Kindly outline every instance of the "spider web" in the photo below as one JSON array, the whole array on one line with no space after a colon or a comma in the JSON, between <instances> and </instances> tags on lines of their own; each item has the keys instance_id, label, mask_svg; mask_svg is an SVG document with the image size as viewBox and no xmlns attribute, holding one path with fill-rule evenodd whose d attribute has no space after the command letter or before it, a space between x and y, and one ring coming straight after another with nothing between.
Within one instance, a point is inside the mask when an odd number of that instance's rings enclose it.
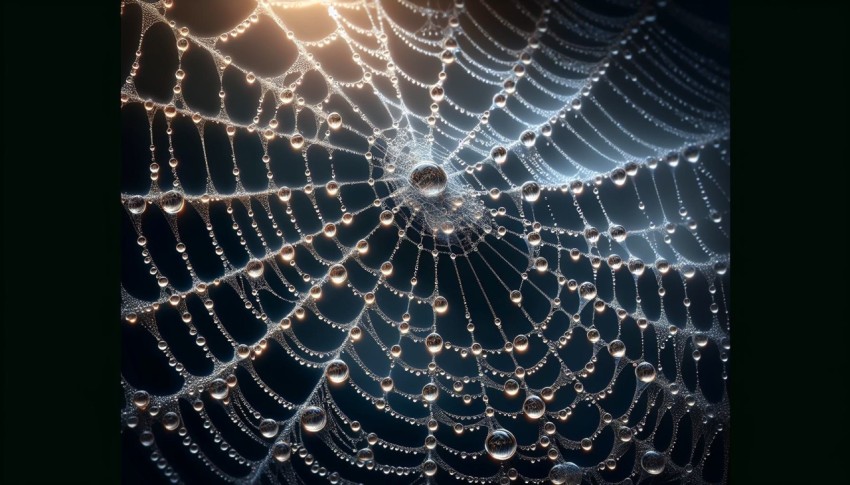
<instances>
[{"instance_id":1,"label":"spider web","mask_svg":"<svg viewBox=\"0 0 850 485\"><path fill-rule=\"evenodd\" d=\"M580 483L725 482L728 468L729 238L728 37L725 29L681 6L664 2L328 1L202 3L166 0L122 2L122 32L133 44L121 93L124 169L121 203L126 209L122 290L123 368L125 456L147 457L164 481L272 483L456 483Z\"/></svg>"}]
</instances>

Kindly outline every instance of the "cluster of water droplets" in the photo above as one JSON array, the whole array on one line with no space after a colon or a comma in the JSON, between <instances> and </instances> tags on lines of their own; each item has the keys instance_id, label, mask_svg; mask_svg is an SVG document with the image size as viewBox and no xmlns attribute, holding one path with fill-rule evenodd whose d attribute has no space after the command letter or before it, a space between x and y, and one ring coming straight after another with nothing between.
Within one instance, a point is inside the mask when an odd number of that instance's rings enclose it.
<instances>
[{"instance_id":1,"label":"cluster of water droplets","mask_svg":"<svg viewBox=\"0 0 850 485\"><path fill-rule=\"evenodd\" d=\"M226 20L194 28L189 0L124 1L122 7L125 35L138 37L121 94L124 145L125 268L122 281L124 429L166 482L329 483L578 483L724 482L728 471L729 235L728 45L725 30L674 4L611 0L607 2L381 1L212 3L206 17Z\"/></svg>"}]
</instances>

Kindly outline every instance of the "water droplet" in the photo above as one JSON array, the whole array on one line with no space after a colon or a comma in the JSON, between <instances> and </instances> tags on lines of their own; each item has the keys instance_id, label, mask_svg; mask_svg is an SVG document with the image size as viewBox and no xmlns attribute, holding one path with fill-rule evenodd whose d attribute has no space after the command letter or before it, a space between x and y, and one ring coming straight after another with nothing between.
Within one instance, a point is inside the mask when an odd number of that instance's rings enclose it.
<instances>
[{"instance_id":1,"label":"water droplet","mask_svg":"<svg viewBox=\"0 0 850 485\"><path fill-rule=\"evenodd\" d=\"M291 447L289 443L283 442L276 442L272 448L272 454L275 460L279 462L284 462L288 461L291 455Z\"/></svg>"},{"instance_id":2,"label":"water droplet","mask_svg":"<svg viewBox=\"0 0 850 485\"><path fill-rule=\"evenodd\" d=\"M279 430L279 426L278 422L272 419L263 419L259 426L259 431L262 436L266 438L274 438L278 434Z\"/></svg>"},{"instance_id":3,"label":"water droplet","mask_svg":"<svg viewBox=\"0 0 850 485\"><path fill-rule=\"evenodd\" d=\"M261 277L264 272L264 266L262 262L258 260L252 260L247 264L246 269L247 274L252 278L256 279Z\"/></svg>"},{"instance_id":4,"label":"water droplet","mask_svg":"<svg viewBox=\"0 0 850 485\"><path fill-rule=\"evenodd\" d=\"M433 383L429 383L422 387L422 398L429 402L433 402L437 399L439 394L439 390L437 386Z\"/></svg>"},{"instance_id":5,"label":"water droplet","mask_svg":"<svg viewBox=\"0 0 850 485\"><path fill-rule=\"evenodd\" d=\"M579 294L583 299L587 300L591 300L595 298L597 294L597 290L595 284L588 282L583 282L579 287Z\"/></svg>"},{"instance_id":6,"label":"water droplet","mask_svg":"<svg viewBox=\"0 0 850 485\"><path fill-rule=\"evenodd\" d=\"M508 153L506 148L502 146L497 146L492 149L490 153L491 157L495 162L499 164L503 164L507 159L507 153Z\"/></svg>"},{"instance_id":7,"label":"water droplet","mask_svg":"<svg viewBox=\"0 0 850 485\"><path fill-rule=\"evenodd\" d=\"M693 146L685 149L683 153L684 158L690 163L694 163L699 160L700 152L699 147Z\"/></svg>"},{"instance_id":8,"label":"water droplet","mask_svg":"<svg viewBox=\"0 0 850 485\"><path fill-rule=\"evenodd\" d=\"M329 278L331 282L337 285L340 285L346 282L347 278L347 271L345 267L341 264L334 264L329 271Z\"/></svg>"},{"instance_id":9,"label":"water droplet","mask_svg":"<svg viewBox=\"0 0 850 485\"><path fill-rule=\"evenodd\" d=\"M164 211L169 214L178 214L183 208L185 203L183 195L175 191L167 191L161 198L161 203Z\"/></svg>"},{"instance_id":10,"label":"water droplet","mask_svg":"<svg viewBox=\"0 0 850 485\"><path fill-rule=\"evenodd\" d=\"M666 457L660 453L650 450L645 453L641 459L641 467L648 473L652 475L658 475L662 473L666 465Z\"/></svg>"},{"instance_id":11,"label":"water droplet","mask_svg":"<svg viewBox=\"0 0 850 485\"><path fill-rule=\"evenodd\" d=\"M429 459L422 463L422 469L423 473L427 476L434 476L438 470L437 464L433 460Z\"/></svg>"},{"instance_id":12,"label":"water droplet","mask_svg":"<svg viewBox=\"0 0 850 485\"><path fill-rule=\"evenodd\" d=\"M374 459L374 452L369 447L358 450L357 455L357 460L363 463L371 461Z\"/></svg>"},{"instance_id":13,"label":"water droplet","mask_svg":"<svg viewBox=\"0 0 850 485\"><path fill-rule=\"evenodd\" d=\"M314 433L320 431L325 427L327 420L326 415L324 410L316 406L308 406L302 411L300 419L301 425L306 431Z\"/></svg>"},{"instance_id":14,"label":"water droplet","mask_svg":"<svg viewBox=\"0 0 850 485\"><path fill-rule=\"evenodd\" d=\"M433 305L434 311L439 314L445 313L448 309L448 302L446 298L441 296L435 298Z\"/></svg>"},{"instance_id":15,"label":"water droplet","mask_svg":"<svg viewBox=\"0 0 850 485\"><path fill-rule=\"evenodd\" d=\"M215 399L219 400L223 400L227 397L229 392L229 388L225 380L220 378L217 378L210 383L208 388L211 396Z\"/></svg>"},{"instance_id":16,"label":"water droplet","mask_svg":"<svg viewBox=\"0 0 850 485\"><path fill-rule=\"evenodd\" d=\"M521 188L522 195L525 200L529 202L534 202L538 200L540 196L541 190L539 185L535 182L530 181L524 183Z\"/></svg>"},{"instance_id":17,"label":"water droplet","mask_svg":"<svg viewBox=\"0 0 850 485\"><path fill-rule=\"evenodd\" d=\"M609 234L616 242L621 243L625 241L627 236L627 232L623 226L619 225L614 225L609 228Z\"/></svg>"},{"instance_id":18,"label":"water droplet","mask_svg":"<svg viewBox=\"0 0 850 485\"><path fill-rule=\"evenodd\" d=\"M170 431L176 430L180 424L180 419L176 412L169 412L164 415L162 419L162 423L165 428Z\"/></svg>"},{"instance_id":19,"label":"water droplet","mask_svg":"<svg viewBox=\"0 0 850 485\"><path fill-rule=\"evenodd\" d=\"M443 100L445 95L444 89L441 85L436 85L431 88L430 93L431 99L436 102L439 102Z\"/></svg>"},{"instance_id":20,"label":"water droplet","mask_svg":"<svg viewBox=\"0 0 850 485\"><path fill-rule=\"evenodd\" d=\"M549 480L556 485L580 485L583 477L583 473L580 467L570 461L565 463L560 463L553 466L549 474Z\"/></svg>"},{"instance_id":21,"label":"water droplet","mask_svg":"<svg viewBox=\"0 0 850 485\"><path fill-rule=\"evenodd\" d=\"M485 441L485 451L494 459L502 461L510 459L515 454L517 447L517 443L513 434L509 431L503 428L499 428L489 433Z\"/></svg>"},{"instance_id":22,"label":"water droplet","mask_svg":"<svg viewBox=\"0 0 850 485\"><path fill-rule=\"evenodd\" d=\"M132 196L127 201L127 209L133 214L137 215L141 214L145 211L147 203L143 197L139 196Z\"/></svg>"},{"instance_id":23,"label":"water droplet","mask_svg":"<svg viewBox=\"0 0 850 485\"><path fill-rule=\"evenodd\" d=\"M143 410L149 405L150 401L150 394L146 391L141 390L135 392L132 399L134 405L138 408Z\"/></svg>"},{"instance_id":24,"label":"water droplet","mask_svg":"<svg viewBox=\"0 0 850 485\"><path fill-rule=\"evenodd\" d=\"M627 178L627 174L624 168L618 168L611 172L610 176L611 180L618 186L621 186L625 184Z\"/></svg>"},{"instance_id":25,"label":"water droplet","mask_svg":"<svg viewBox=\"0 0 850 485\"><path fill-rule=\"evenodd\" d=\"M545 404L541 398L537 396L534 395L527 397L523 404L523 411L527 417L533 419L537 419L543 416L545 412Z\"/></svg>"},{"instance_id":26,"label":"water droplet","mask_svg":"<svg viewBox=\"0 0 850 485\"><path fill-rule=\"evenodd\" d=\"M336 112L333 112L328 115L327 120L329 128L335 130L339 129L342 125L342 118L340 114Z\"/></svg>"},{"instance_id":27,"label":"water droplet","mask_svg":"<svg viewBox=\"0 0 850 485\"><path fill-rule=\"evenodd\" d=\"M291 189L289 187L283 186L285 187L281 187L277 192L277 195L279 199L283 202L287 202L291 199L292 193Z\"/></svg>"},{"instance_id":28,"label":"water droplet","mask_svg":"<svg viewBox=\"0 0 850 485\"><path fill-rule=\"evenodd\" d=\"M635 374L638 379L642 382L647 383L653 382L656 377L656 371L654 367L651 363L647 362L641 362L635 369Z\"/></svg>"},{"instance_id":29,"label":"water droplet","mask_svg":"<svg viewBox=\"0 0 850 485\"><path fill-rule=\"evenodd\" d=\"M436 196L443 192L448 182L448 178L444 169L432 162L422 162L414 167L409 177L410 184L423 195L430 197Z\"/></svg>"},{"instance_id":30,"label":"water droplet","mask_svg":"<svg viewBox=\"0 0 850 485\"><path fill-rule=\"evenodd\" d=\"M325 374L329 381L333 383L338 384L345 382L349 376L349 367L345 362L339 359L335 359L328 364L325 369Z\"/></svg>"},{"instance_id":31,"label":"water droplet","mask_svg":"<svg viewBox=\"0 0 850 485\"><path fill-rule=\"evenodd\" d=\"M529 344L529 340L527 336L523 335L517 335L513 341L514 348L519 352L523 352L527 349Z\"/></svg>"},{"instance_id":32,"label":"water droplet","mask_svg":"<svg viewBox=\"0 0 850 485\"><path fill-rule=\"evenodd\" d=\"M430 353L435 354L441 351L443 344L443 339L439 334L435 333L430 333L426 338L425 343L426 347Z\"/></svg>"},{"instance_id":33,"label":"water droplet","mask_svg":"<svg viewBox=\"0 0 850 485\"><path fill-rule=\"evenodd\" d=\"M625 344L620 340L612 340L608 345L608 350L610 354L614 357L619 358L624 356L626 351Z\"/></svg>"},{"instance_id":34,"label":"water droplet","mask_svg":"<svg viewBox=\"0 0 850 485\"><path fill-rule=\"evenodd\" d=\"M280 100L284 105L292 103L295 97L295 92L291 89L288 88L283 90L279 96Z\"/></svg>"}]
</instances>

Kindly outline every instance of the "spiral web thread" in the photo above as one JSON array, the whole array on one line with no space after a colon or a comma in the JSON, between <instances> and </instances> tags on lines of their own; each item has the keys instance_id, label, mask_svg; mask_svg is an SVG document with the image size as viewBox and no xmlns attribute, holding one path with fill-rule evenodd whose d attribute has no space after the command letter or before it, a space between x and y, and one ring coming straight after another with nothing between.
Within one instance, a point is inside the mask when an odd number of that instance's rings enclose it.
<instances>
[{"instance_id":1,"label":"spiral web thread","mask_svg":"<svg viewBox=\"0 0 850 485\"><path fill-rule=\"evenodd\" d=\"M625 483L652 481L725 482L728 468L729 232L728 72L726 30L674 4L619 1L554 2L436 1L259 2L219 35L201 36L171 17L180 0L122 2L122 16L136 15L142 27L135 58L121 92L122 116L143 112L147 126L123 135L150 146L146 193L126 192L120 197L138 246L124 258L141 258L146 270L131 277L155 287L158 299L142 298L122 284L125 347L154 344L180 389L164 392L147 389L122 372L124 434L133 434L166 481L270 483L428 482ZM225 50L263 23L280 31L295 60L274 75L255 74L251 62ZM189 95L193 69L182 64L192 51L214 64L220 89L217 112L198 107ZM137 85L147 58L177 56L170 98L151 95ZM283 359L311 382L307 393L288 398L286 386L271 385L263 359ZM234 190L222 193L206 145L214 131L228 140ZM446 172L447 183L437 196L425 195L410 184L411 172L422 161L433 161ZM231 114L228 76L236 76L258 106L254 120ZM181 159L179 125L192 128L203 159ZM177 49L146 49L145 36L155 28L167 32ZM196 252L215 252L215 277L193 266ZM183 179L199 175L206 181L198 191L184 188ZM147 218L162 217L171 232L151 230ZM516 435L512 441L485 440L500 428ZM196 343L179 352L169 336L179 335ZM261 150L256 157L240 155L247 139ZM250 170L267 175L261 186L242 177ZM232 329L250 324L262 330L248 338ZM213 338L226 343L230 353L215 353L210 347ZM187 352L200 353L202 366L182 361ZM305 36L304 12L319 26ZM584 436L572 431L578 422L592 424ZM221 305L245 306L241 319ZM302 183L284 182L305 167ZM365 168L354 175L341 169L344 164ZM125 367L149 365L125 356ZM399 443L399 430L417 443ZM239 255L221 241L235 240ZM242 300L225 299L223 287Z\"/></svg>"}]
</instances>

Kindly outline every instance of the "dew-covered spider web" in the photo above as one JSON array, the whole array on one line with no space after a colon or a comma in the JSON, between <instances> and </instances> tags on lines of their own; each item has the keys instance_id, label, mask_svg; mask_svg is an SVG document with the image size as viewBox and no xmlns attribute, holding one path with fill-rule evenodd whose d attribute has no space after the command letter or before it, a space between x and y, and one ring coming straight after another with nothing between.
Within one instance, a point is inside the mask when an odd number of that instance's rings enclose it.
<instances>
[{"instance_id":1,"label":"dew-covered spider web","mask_svg":"<svg viewBox=\"0 0 850 485\"><path fill-rule=\"evenodd\" d=\"M122 1L122 358L124 480L128 483L722 483L727 480L729 437L729 89L727 20L703 4L620 0L545 1L458 0L240 1Z\"/></svg>"}]
</instances>

